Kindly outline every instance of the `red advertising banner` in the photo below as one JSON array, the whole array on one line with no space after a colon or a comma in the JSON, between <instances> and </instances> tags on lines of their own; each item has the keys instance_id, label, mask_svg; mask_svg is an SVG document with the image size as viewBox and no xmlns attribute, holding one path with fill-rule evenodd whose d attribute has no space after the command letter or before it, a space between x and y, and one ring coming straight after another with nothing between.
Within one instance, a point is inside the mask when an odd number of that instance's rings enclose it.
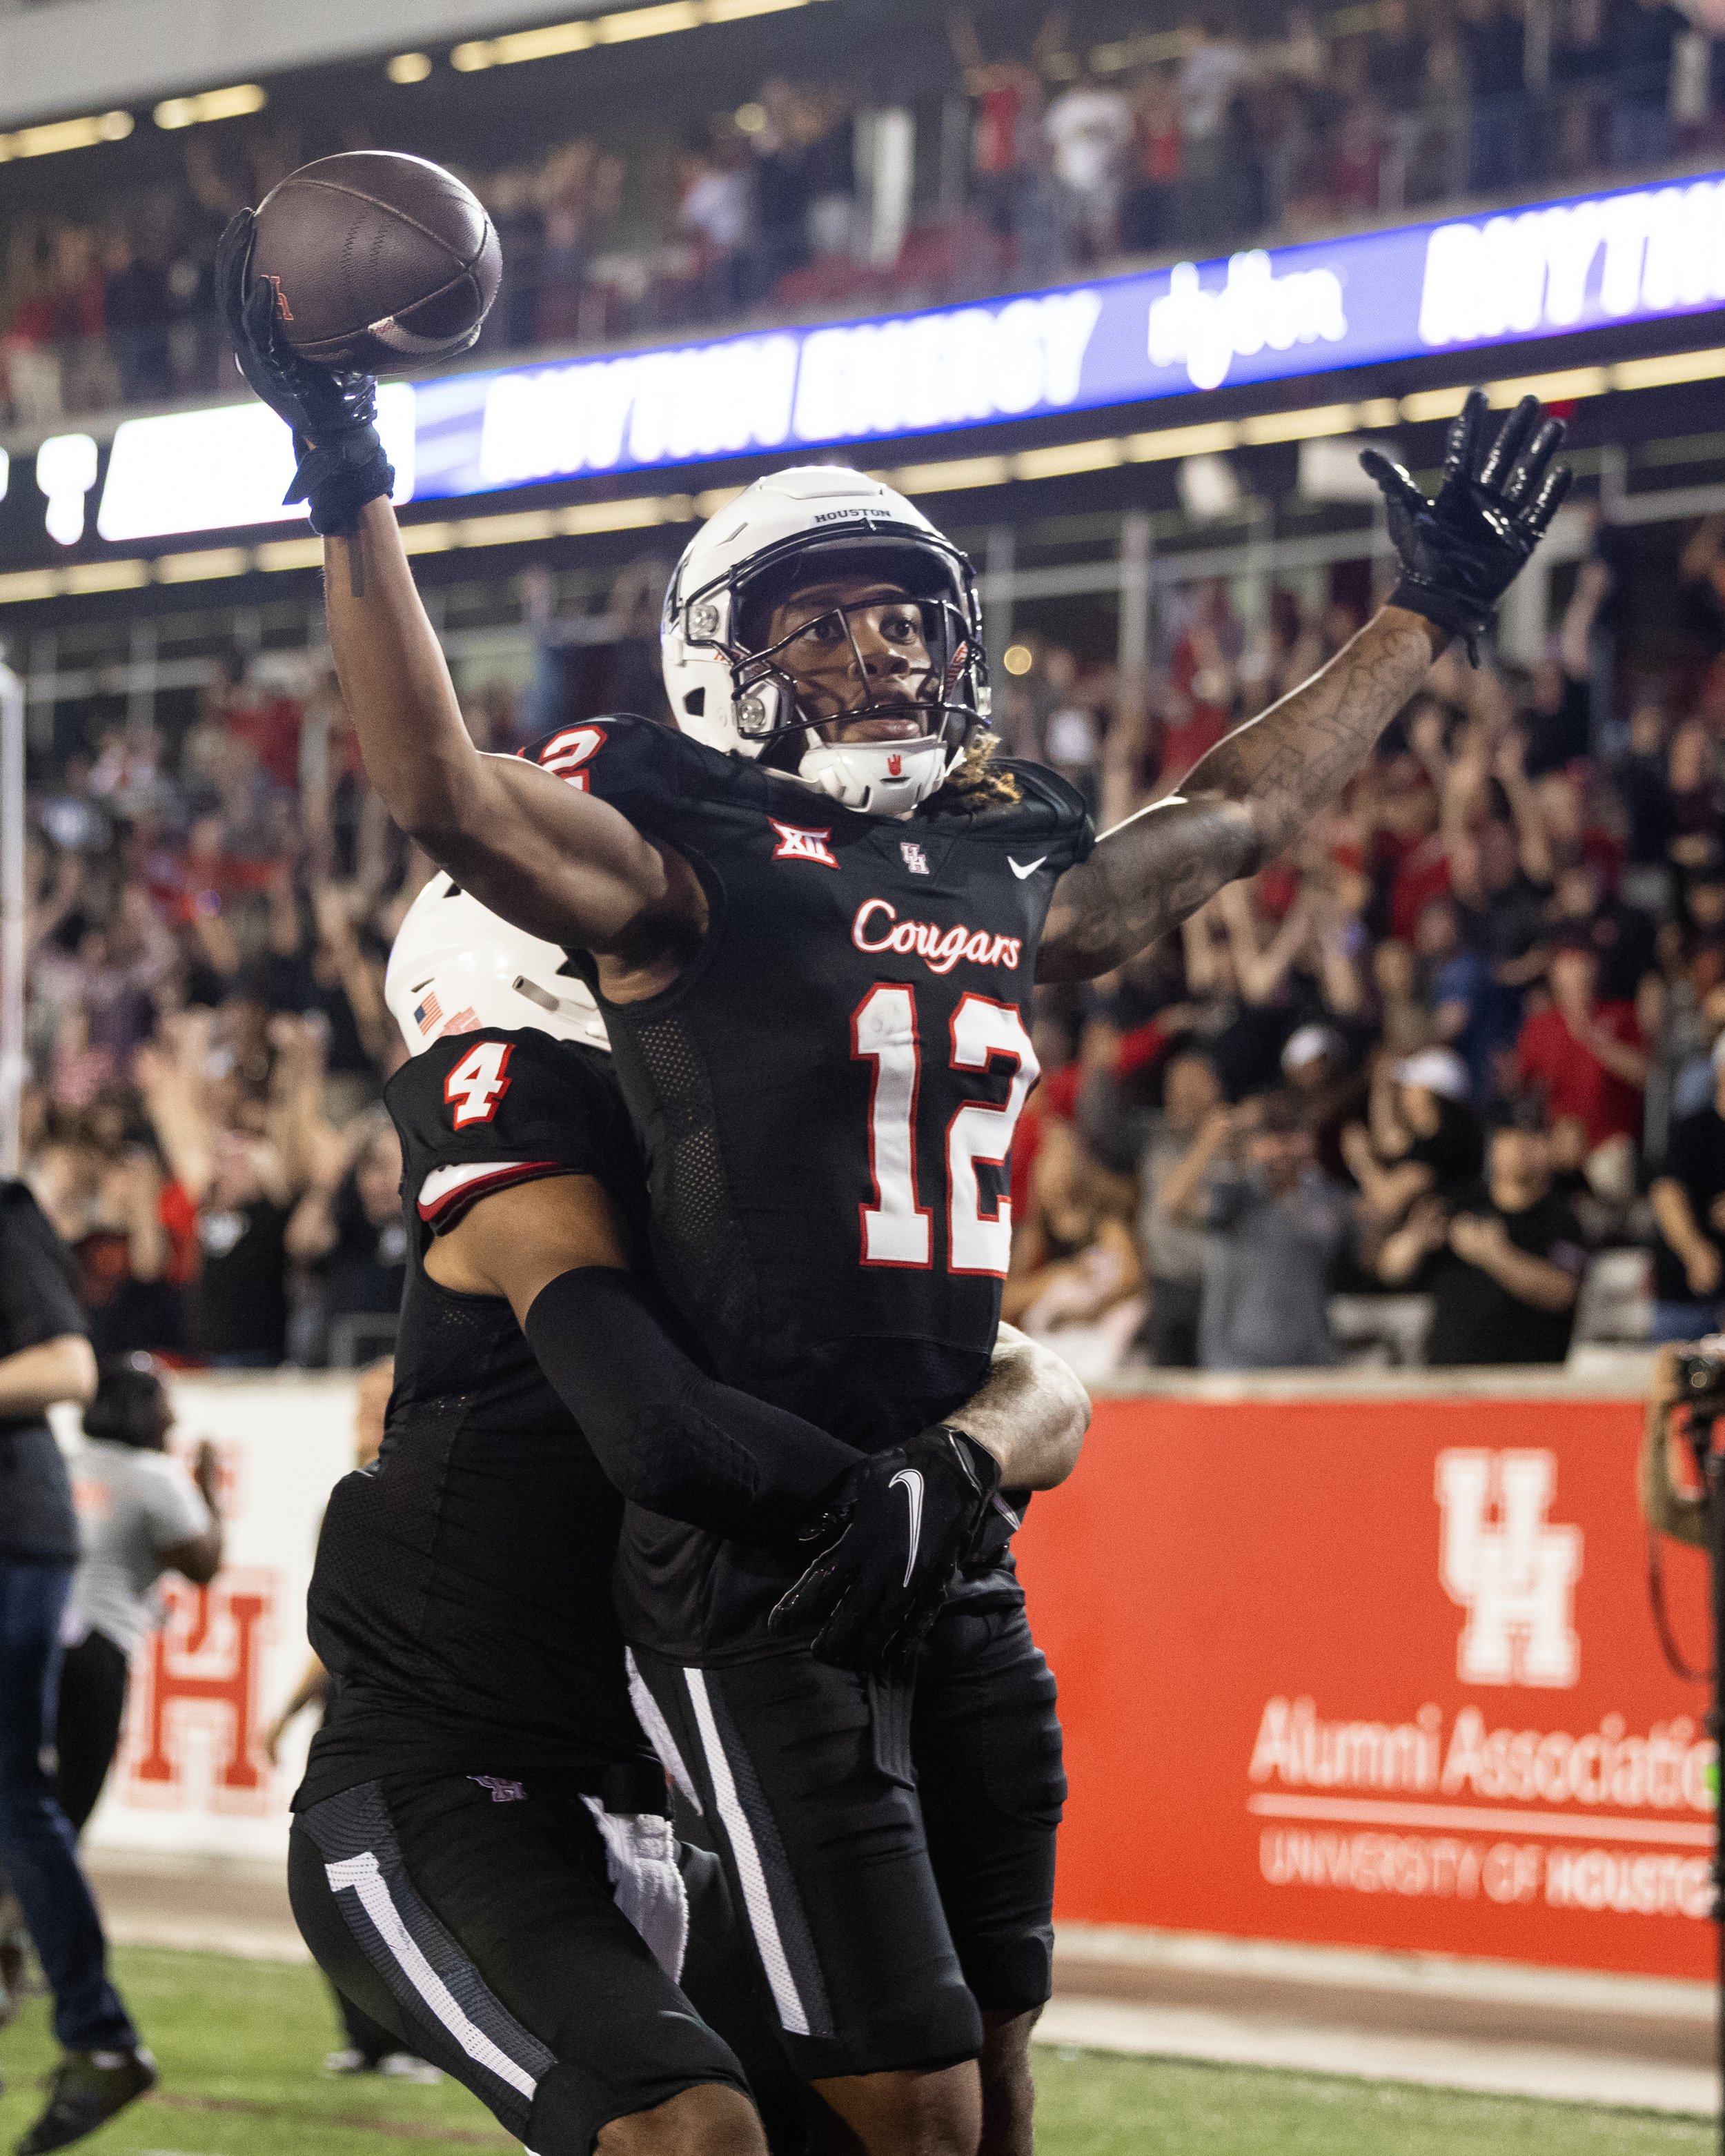
<instances>
[{"instance_id":1,"label":"red advertising banner","mask_svg":"<svg viewBox=\"0 0 1725 2156\"><path fill-rule=\"evenodd\" d=\"M1666 1668L1648 1609L1645 1540L1633 1494L1640 1411L1629 1402L1440 1399L1230 1402L1157 1399L1099 1401L1083 1464L1070 1485L1033 1506L1019 1548L1037 1631L1060 1681L1072 1794L1063 1835L1057 1915L1063 1918L1699 1978L1710 1974L1712 1746L1704 1729L1708 1694ZM1705 1567L1697 1553L1667 1549L1667 1592L1676 1632L1695 1666L1708 1660Z\"/></svg>"}]
</instances>

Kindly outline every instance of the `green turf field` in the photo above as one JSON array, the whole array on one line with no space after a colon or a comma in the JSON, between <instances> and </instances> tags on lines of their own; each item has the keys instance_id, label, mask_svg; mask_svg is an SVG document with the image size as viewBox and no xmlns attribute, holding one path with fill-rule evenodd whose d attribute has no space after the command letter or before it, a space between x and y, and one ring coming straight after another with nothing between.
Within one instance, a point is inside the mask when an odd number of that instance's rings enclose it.
<instances>
[{"instance_id":1,"label":"green turf field","mask_svg":"<svg viewBox=\"0 0 1725 2156\"><path fill-rule=\"evenodd\" d=\"M162 2087L89 2143L112 2156L393 2156L514 2146L471 2097L451 2084L427 2089L323 2076L320 2062L336 2040L326 1997L311 1968L156 1949L120 1949L116 1974L162 2068ZM1040 2051L1040 2156L1662 2156L1712 2148L1714 2137L1701 2123L1285 2074ZM0 2036L0 2066L8 2085L0 2101L0 2152L8 2151L39 2107L35 2079L53 2057L41 2000Z\"/></svg>"}]
</instances>

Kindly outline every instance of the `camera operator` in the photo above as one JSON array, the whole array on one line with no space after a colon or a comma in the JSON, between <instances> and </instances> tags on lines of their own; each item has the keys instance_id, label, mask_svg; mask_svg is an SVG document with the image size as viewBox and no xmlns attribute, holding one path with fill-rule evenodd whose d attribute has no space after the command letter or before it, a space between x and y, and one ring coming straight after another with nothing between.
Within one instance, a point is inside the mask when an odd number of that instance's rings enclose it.
<instances>
[{"instance_id":1,"label":"camera operator","mask_svg":"<svg viewBox=\"0 0 1725 2156\"><path fill-rule=\"evenodd\" d=\"M0 1864L11 1881L54 1995L54 2031L63 2049L46 2109L17 2147L17 2156L38 2156L83 2138L154 2083L155 2068L105 1972L105 1942L90 1888L78 1866L73 1836L43 1762L52 1742L59 1671L59 1632L80 1548L69 1477L45 1415L50 1404L92 1399L97 1374L85 1318L74 1292L72 1261L24 1183L0 1183Z\"/></svg>"}]
</instances>

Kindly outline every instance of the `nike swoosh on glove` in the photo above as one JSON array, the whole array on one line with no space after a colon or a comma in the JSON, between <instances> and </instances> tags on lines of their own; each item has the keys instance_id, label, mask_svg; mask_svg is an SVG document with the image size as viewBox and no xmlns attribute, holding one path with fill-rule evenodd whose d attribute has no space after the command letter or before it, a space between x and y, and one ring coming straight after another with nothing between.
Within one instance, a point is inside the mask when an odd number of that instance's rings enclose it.
<instances>
[{"instance_id":1,"label":"nike swoosh on glove","mask_svg":"<svg viewBox=\"0 0 1725 2156\"><path fill-rule=\"evenodd\" d=\"M375 424L377 383L372 376L304 358L280 334L279 295L271 280L249 276L257 220L248 208L232 218L218 243L215 267L216 290L239 371L256 395L290 425L298 466L285 503L306 502L312 528L321 535L350 531L366 502L391 495L395 480Z\"/></svg>"},{"instance_id":2,"label":"nike swoosh on glove","mask_svg":"<svg viewBox=\"0 0 1725 2156\"><path fill-rule=\"evenodd\" d=\"M1386 497L1389 532L1401 571L1389 603L1419 613L1464 639L1471 661L1479 664L1478 639L1496 624L1496 603L1532 553L1568 492L1573 475L1568 466L1553 460L1566 434L1563 422L1544 418L1538 400L1526 396L1491 434L1485 392L1474 388L1448 434L1443 481L1435 499L1428 500L1403 466L1373 447L1361 452L1360 463Z\"/></svg>"},{"instance_id":3,"label":"nike swoosh on glove","mask_svg":"<svg viewBox=\"0 0 1725 2156\"><path fill-rule=\"evenodd\" d=\"M999 1485L999 1467L991 1455L962 1431L943 1424L857 1463L834 1486L822 1514L804 1536L823 1544L819 1554L772 1610L768 1629L781 1639L814 1627L811 1647L816 1659L855 1670L908 1661L932 1623L955 1572Z\"/></svg>"}]
</instances>

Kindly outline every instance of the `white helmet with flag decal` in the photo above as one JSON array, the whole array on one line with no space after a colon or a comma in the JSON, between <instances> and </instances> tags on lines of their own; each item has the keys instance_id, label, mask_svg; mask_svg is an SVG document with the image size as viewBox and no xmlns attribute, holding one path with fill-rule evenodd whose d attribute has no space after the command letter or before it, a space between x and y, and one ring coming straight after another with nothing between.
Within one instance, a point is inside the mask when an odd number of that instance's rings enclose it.
<instances>
[{"instance_id":1,"label":"white helmet with flag decal","mask_svg":"<svg viewBox=\"0 0 1725 2156\"><path fill-rule=\"evenodd\" d=\"M677 727L724 752L763 762L855 809L901 815L937 791L988 720L989 696L973 571L969 560L904 497L879 481L841 466L792 467L759 479L704 525L684 552L667 589L661 634L663 673ZM816 625L809 623L772 643L765 633L773 608L794 591L833 577L861 573L898 587L919 609L929 664L911 701L925 721L916 739L829 742L820 731L834 715L805 716L788 647ZM834 608L824 619L842 625L864 685L870 680L849 616L859 608ZM905 715L903 698L880 707L880 714ZM872 715L867 701L844 715L848 721Z\"/></svg>"},{"instance_id":2,"label":"white helmet with flag decal","mask_svg":"<svg viewBox=\"0 0 1725 2156\"><path fill-rule=\"evenodd\" d=\"M610 1045L596 1003L586 984L567 973L565 952L509 924L439 872L424 885L405 916L391 951L386 973L385 998L412 1055L423 1052L444 1035L489 1029L536 1030L606 1050Z\"/></svg>"}]
</instances>

